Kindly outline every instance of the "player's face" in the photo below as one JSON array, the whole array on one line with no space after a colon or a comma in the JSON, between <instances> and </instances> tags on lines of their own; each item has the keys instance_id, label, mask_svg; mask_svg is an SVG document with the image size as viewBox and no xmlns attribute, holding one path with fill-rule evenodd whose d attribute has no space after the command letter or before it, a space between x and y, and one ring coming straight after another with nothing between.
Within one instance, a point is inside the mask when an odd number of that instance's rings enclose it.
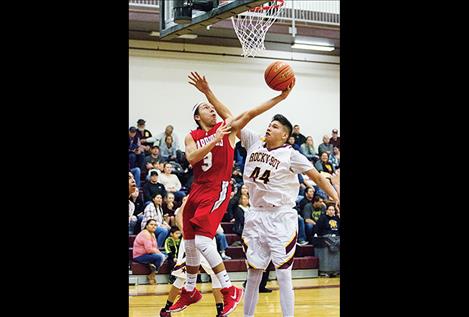
<instances>
[{"instance_id":1,"label":"player's face","mask_svg":"<svg viewBox=\"0 0 469 317\"><path fill-rule=\"evenodd\" d=\"M136 183L133 175L130 171L129 174L129 195L131 195L136 189Z\"/></svg>"},{"instance_id":2,"label":"player's face","mask_svg":"<svg viewBox=\"0 0 469 317\"><path fill-rule=\"evenodd\" d=\"M212 104L207 103L203 103L205 104L200 105L198 109L199 113L200 120L206 125L211 127L215 125L217 117L215 109Z\"/></svg>"},{"instance_id":3,"label":"player's face","mask_svg":"<svg viewBox=\"0 0 469 317\"><path fill-rule=\"evenodd\" d=\"M269 125L266 132L265 139L267 143L271 143L278 142L282 140L284 141L286 140L288 136L283 126L279 121L273 120Z\"/></svg>"}]
</instances>

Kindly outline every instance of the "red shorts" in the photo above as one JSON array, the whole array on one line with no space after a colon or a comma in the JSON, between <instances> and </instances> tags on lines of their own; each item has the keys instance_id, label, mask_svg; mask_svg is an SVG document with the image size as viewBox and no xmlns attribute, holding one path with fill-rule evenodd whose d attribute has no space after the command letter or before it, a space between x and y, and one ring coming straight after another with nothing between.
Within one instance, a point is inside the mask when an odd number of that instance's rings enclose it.
<instances>
[{"instance_id":1,"label":"red shorts","mask_svg":"<svg viewBox=\"0 0 469 317\"><path fill-rule=\"evenodd\" d=\"M196 234L208 237L208 238L213 239L216 234L217 229L227 209L230 200L231 188L229 181L224 181L219 184L193 184L188 199L184 208L183 217L183 231L184 239L194 239Z\"/></svg>"}]
</instances>

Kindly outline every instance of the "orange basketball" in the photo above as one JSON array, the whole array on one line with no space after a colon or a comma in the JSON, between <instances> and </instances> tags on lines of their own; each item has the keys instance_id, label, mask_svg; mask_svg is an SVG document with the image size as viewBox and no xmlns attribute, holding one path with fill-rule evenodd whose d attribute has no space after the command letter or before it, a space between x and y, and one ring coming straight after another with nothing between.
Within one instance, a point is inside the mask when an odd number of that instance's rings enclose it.
<instances>
[{"instance_id":1,"label":"orange basketball","mask_svg":"<svg viewBox=\"0 0 469 317\"><path fill-rule=\"evenodd\" d=\"M270 88L274 90L281 91L285 90L290 84L295 82L295 75L290 65L284 62L280 61L276 61L269 65L265 71L264 77L267 84Z\"/></svg>"}]
</instances>

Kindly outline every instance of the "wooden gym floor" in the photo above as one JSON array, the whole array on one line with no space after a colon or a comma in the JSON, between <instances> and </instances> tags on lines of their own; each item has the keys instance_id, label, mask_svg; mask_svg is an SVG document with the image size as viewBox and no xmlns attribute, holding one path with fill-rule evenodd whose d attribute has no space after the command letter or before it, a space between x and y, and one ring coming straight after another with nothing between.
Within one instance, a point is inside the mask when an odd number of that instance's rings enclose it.
<instances>
[{"instance_id":1,"label":"wooden gym floor","mask_svg":"<svg viewBox=\"0 0 469 317\"><path fill-rule=\"evenodd\" d=\"M295 292L295 317L304 317L308 316L323 317L339 317L340 289L340 278L321 278L301 279L297 279L293 280ZM129 286L129 317L158 317L160 309L166 302L167 294L170 288L169 284L162 285L147 285ZM216 315L215 302L211 290L211 283L197 284L198 289L203 293L203 297L200 302L179 313L172 313L173 317L211 317ZM277 280L267 282L267 287L275 290L271 293L263 293L259 294L259 299L256 310L255 317L271 317L282 316ZM243 317L243 302L242 301L230 317ZM242 287L242 282L234 282L233 284Z\"/></svg>"}]
</instances>

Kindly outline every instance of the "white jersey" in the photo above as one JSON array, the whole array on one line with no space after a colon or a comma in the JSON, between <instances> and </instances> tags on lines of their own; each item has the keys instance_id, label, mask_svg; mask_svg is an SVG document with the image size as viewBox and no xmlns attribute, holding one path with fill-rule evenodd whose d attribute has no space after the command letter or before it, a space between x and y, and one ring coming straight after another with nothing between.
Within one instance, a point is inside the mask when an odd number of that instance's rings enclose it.
<instances>
[{"instance_id":1,"label":"white jersey","mask_svg":"<svg viewBox=\"0 0 469 317\"><path fill-rule=\"evenodd\" d=\"M299 191L299 182L297 174L303 173L314 168L311 162L303 155L287 144L274 149L268 150L259 136L245 129L241 130L241 145L247 149L247 156L243 176L244 184L248 186L250 204L252 208L265 208L280 207L293 208Z\"/></svg>"}]
</instances>

